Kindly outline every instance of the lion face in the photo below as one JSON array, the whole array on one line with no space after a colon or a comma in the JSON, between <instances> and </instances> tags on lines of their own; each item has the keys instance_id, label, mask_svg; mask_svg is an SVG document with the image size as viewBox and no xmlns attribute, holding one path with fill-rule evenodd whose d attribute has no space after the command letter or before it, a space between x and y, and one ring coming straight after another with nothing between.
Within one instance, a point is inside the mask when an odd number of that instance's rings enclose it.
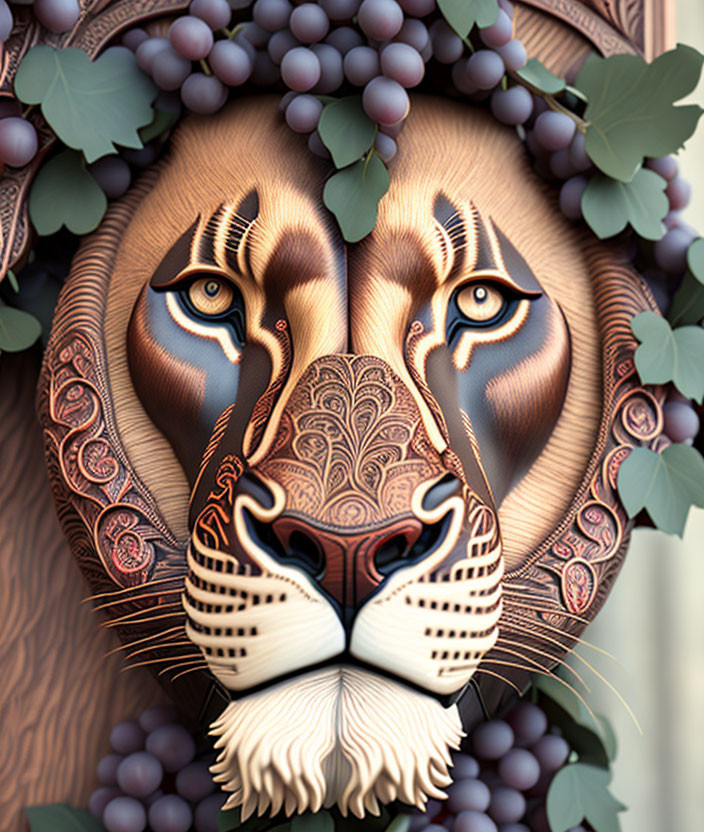
<instances>
[{"instance_id":1,"label":"lion face","mask_svg":"<svg viewBox=\"0 0 704 832\"><path fill-rule=\"evenodd\" d=\"M243 812L316 809L335 804L360 816L395 798L421 806L448 783L449 752L462 736L457 702L475 673L503 676L509 634L525 643L522 671L547 666L565 650L530 648L537 631L521 623L521 602L573 635L575 622L558 618L563 610L593 614L619 564L624 535L608 469L579 503L585 478L623 436L607 443L603 425L613 423L614 383L601 373L609 334L597 304L615 278L578 232L567 227L504 130L458 105L421 98L414 106L375 231L358 245L346 246L321 205L324 170L276 120L273 101L241 103L218 118L184 123L167 163L106 219L100 240L80 254L61 304L44 371L50 467L60 467L70 503L90 533L73 544L95 586L120 586L124 630L137 620L151 637L155 664L175 655L159 629L187 636L185 668L204 670L230 702L212 726L222 752L214 771ZM102 277L97 321L76 311L94 302L96 257ZM609 342L611 368L623 346ZM590 542L579 549L573 527Z\"/></svg>"}]
</instances>

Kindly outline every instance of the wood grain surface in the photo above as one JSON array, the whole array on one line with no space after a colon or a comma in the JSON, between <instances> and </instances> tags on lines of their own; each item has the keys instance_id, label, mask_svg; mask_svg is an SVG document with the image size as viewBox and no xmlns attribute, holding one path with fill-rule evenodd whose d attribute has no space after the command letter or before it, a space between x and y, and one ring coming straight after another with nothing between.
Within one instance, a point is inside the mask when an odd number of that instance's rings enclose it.
<instances>
[{"instance_id":1,"label":"wood grain surface","mask_svg":"<svg viewBox=\"0 0 704 832\"><path fill-rule=\"evenodd\" d=\"M98 760L107 752L110 729L120 720L137 716L144 708L167 699L155 680L143 667L124 673L121 654L105 655L119 644L114 634L99 626L102 619L84 599L89 592L58 525L46 475L40 431L34 417L33 401L39 364L38 352L0 355L0 621L0 829L4 832L19 832L28 828L22 811L26 806L62 802L86 808L90 794L98 785L95 771Z\"/></svg>"}]
</instances>

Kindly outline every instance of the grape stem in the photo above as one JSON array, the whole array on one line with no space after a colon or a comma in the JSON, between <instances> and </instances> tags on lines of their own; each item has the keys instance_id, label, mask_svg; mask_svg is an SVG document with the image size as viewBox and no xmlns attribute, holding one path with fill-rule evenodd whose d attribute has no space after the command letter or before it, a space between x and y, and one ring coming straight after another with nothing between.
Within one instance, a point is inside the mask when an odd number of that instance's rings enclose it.
<instances>
[{"instance_id":1,"label":"grape stem","mask_svg":"<svg viewBox=\"0 0 704 832\"><path fill-rule=\"evenodd\" d=\"M206 59L200 59L199 63L203 71L206 76L212 76L213 73Z\"/></svg>"},{"instance_id":2,"label":"grape stem","mask_svg":"<svg viewBox=\"0 0 704 832\"><path fill-rule=\"evenodd\" d=\"M244 24L240 23L231 30L226 27L221 28L221 32L230 40L234 38L244 27Z\"/></svg>"},{"instance_id":3,"label":"grape stem","mask_svg":"<svg viewBox=\"0 0 704 832\"><path fill-rule=\"evenodd\" d=\"M556 99L554 95L543 91L523 79L514 72L509 72L510 77L517 83L522 85L544 100L550 109L566 115L575 122L577 128L581 133L585 134L590 123L571 111Z\"/></svg>"}]
</instances>

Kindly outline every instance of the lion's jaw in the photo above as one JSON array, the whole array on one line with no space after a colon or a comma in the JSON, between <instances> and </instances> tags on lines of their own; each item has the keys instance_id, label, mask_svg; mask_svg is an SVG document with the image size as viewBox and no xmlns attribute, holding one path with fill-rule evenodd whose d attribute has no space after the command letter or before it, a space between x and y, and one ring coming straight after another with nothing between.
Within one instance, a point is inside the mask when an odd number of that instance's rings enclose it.
<instances>
[{"instance_id":1,"label":"lion's jaw","mask_svg":"<svg viewBox=\"0 0 704 832\"><path fill-rule=\"evenodd\" d=\"M242 818L269 811L272 816L283 809L287 815L337 805L344 816L350 812L360 818L366 813L379 814L379 805L398 800L422 808L428 798L444 798L443 788L449 784L450 749L456 749L463 734L457 705L444 708L437 700L369 671L342 665L318 670L232 702L210 728L221 754L211 770L215 780L231 793L224 808L242 806Z\"/></svg>"}]
</instances>

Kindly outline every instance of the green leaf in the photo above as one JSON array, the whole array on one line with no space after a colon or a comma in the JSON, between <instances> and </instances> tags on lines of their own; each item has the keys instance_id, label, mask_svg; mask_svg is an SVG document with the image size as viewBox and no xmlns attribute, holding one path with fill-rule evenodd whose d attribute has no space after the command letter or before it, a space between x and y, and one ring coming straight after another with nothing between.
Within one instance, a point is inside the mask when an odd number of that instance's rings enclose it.
<instances>
[{"instance_id":1,"label":"green leaf","mask_svg":"<svg viewBox=\"0 0 704 832\"><path fill-rule=\"evenodd\" d=\"M601 734L608 757L610 761L615 760L618 752L618 744L616 735L613 727L609 719L604 715L600 714L596 714L601 730Z\"/></svg>"},{"instance_id":2,"label":"green leaf","mask_svg":"<svg viewBox=\"0 0 704 832\"><path fill-rule=\"evenodd\" d=\"M532 87L547 94L555 95L563 91L567 88L566 82L548 70L538 58L530 58L524 67L516 72L519 77Z\"/></svg>"},{"instance_id":3,"label":"green leaf","mask_svg":"<svg viewBox=\"0 0 704 832\"><path fill-rule=\"evenodd\" d=\"M694 132L702 110L698 105L676 106L672 104L690 93L697 85L704 58L696 49L679 44L676 48L661 55L649 64L637 55L616 55L605 58L590 57L582 68L575 84L589 99L584 117L589 124L585 138L585 149L592 161L608 176L628 183L637 172L645 156L658 157L677 151Z\"/></svg>"},{"instance_id":4,"label":"green leaf","mask_svg":"<svg viewBox=\"0 0 704 832\"><path fill-rule=\"evenodd\" d=\"M25 811L29 822L31 832L104 832L104 828L101 822L87 811L73 808L67 804L54 804L52 805L28 807Z\"/></svg>"},{"instance_id":5,"label":"green leaf","mask_svg":"<svg viewBox=\"0 0 704 832\"><path fill-rule=\"evenodd\" d=\"M672 329L669 322L650 310L636 316L631 322L631 329L641 343L635 353L634 359L641 381L646 384L662 384L672 381L680 392L688 398L701 402L704 395L704 329L697 326L685 326Z\"/></svg>"},{"instance_id":6,"label":"green leaf","mask_svg":"<svg viewBox=\"0 0 704 832\"><path fill-rule=\"evenodd\" d=\"M48 161L39 171L32 185L28 204L30 218L35 229L41 235L49 235L55 233L64 225L73 233L79 235L85 234L95 229L104 215L107 208L107 198L93 177L85 170L80 154L71 150L66 150Z\"/></svg>"},{"instance_id":7,"label":"green leaf","mask_svg":"<svg viewBox=\"0 0 704 832\"><path fill-rule=\"evenodd\" d=\"M410 825L410 815L399 813L392 821L386 829L385 832L408 832Z\"/></svg>"},{"instance_id":8,"label":"green leaf","mask_svg":"<svg viewBox=\"0 0 704 832\"><path fill-rule=\"evenodd\" d=\"M156 138L161 136L173 127L179 119L179 114L174 112L169 112L157 109L155 109L152 122L139 130L139 138L143 143L147 143Z\"/></svg>"},{"instance_id":9,"label":"green leaf","mask_svg":"<svg viewBox=\"0 0 704 832\"><path fill-rule=\"evenodd\" d=\"M7 278L10 285L15 293L19 293L19 286L17 281L17 277L12 269L7 269Z\"/></svg>"},{"instance_id":10,"label":"green leaf","mask_svg":"<svg viewBox=\"0 0 704 832\"><path fill-rule=\"evenodd\" d=\"M673 327L686 325L697 324L704 319L704 285L689 273L686 273L682 282L673 299L668 315L668 320Z\"/></svg>"},{"instance_id":11,"label":"green leaf","mask_svg":"<svg viewBox=\"0 0 704 832\"><path fill-rule=\"evenodd\" d=\"M668 200L664 192L667 185L666 179L647 169L640 169L629 184L620 182L598 173L592 176L582 197L581 206L585 221L601 240L619 234L629 223L642 238L653 240L659 240L665 232L665 227L662 222L668 211Z\"/></svg>"},{"instance_id":12,"label":"green leaf","mask_svg":"<svg viewBox=\"0 0 704 832\"><path fill-rule=\"evenodd\" d=\"M333 101L325 106L319 119L318 130L321 139L330 152L336 168L343 168L362 158L371 147L374 141L376 130L375 124L364 112L361 96L350 96Z\"/></svg>"},{"instance_id":13,"label":"green leaf","mask_svg":"<svg viewBox=\"0 0 704 832\"><path fill-rule=\"evenodd\" d=\"M291 832L335 832L335 825L332 817L327 811L321 811L317 813L307 813L297 816L291 820Z\"/></svg>"},{"instance_id":14,"label":"green leaf","mask_svg":"<svg viewBox=\"0 0 704 832\"><path fill-rule=\"evenodd\" d=\"M451 28L462 38L466 38L475 24L482 28L490 26L496 21L499 9L498 0L438 0L438 6L443 16Z\"/></svg>"},{"instance_id":15,"label":"green leaf","mask_svg":"<svg viewBox=\"0 0 704 832\"><path fill-rule=\"evenodd\" d=\"M389 174L383 162L376 153L371 153L367 160L361 160L350 166L339 171L329 178L324 187L323 198L324 204L336 217L344 238L348 242L357 242L373 230L376 223L378 202L388 190L390 182Z\"/></svg>"},{"instance_id":16,"label":"green leaf","mask_svg":"<svg viewBox=\"0 0 704 832\"><path fill-rule=\"evenodd\" d=\"M0 301L0 351L17 352L27 349L40 337L42 330L40 322L32 315L22 310L6 305Z\"/></svg>"},{"instance_id":17,"label":"green leaf","mask_svg":"<svg viewBox=\"0 0 704 832\"><path fill-rule=\"evenodd\" d=\"M704 238L699 237L692 242L689 247L687 253L687 263L689 270L699 283L704 284Z\"/></svg>"},{"instance_id":18,"label":"green leaf","mask_svg":"<svg viewBox=\"0 0 704 832\"><path fill-rule=\"evenodd\" d=\"M617 482L618 491L629 517L633 517L645 508L656 526L665 532L682 536L690 505L704 506L704 460L696 449L686 444L672 444L659 454L641 446L635 448L620 466Z\"/></svg>"},{"instance_id":19,"label":"green leaf","mask_svg":"<svg viewBox=\"0 0 704 832\"><path fill-rule=\"evenodd\" d=\"M240 827L242 823L241 818L241 811L239 807L228 810L221 810L218 815L217 824L218 828L218 832L229 832Z\"/></svg>"},{"instance_id":20,"label":"green leaf","mask_svg":"<svg viewBox=\"0 0 704 832\"><path fill-rule=\"evenodd\" d=\"M136 59L128 50L109 50L92 62L82 50L75 48L56 49L47 45L36 45L28 51L19 65L15 79L15 91L19 99L27 104L40 104L44 117L64 144L82 152L89 163L116 150L115 144L138 149L142 146L137 130L153 121L151 103L157 92L155 85L137 66Z\"/></svg>"},{"instance_id":21,"label":"green leaf","mask_svg":"<svg viewBox=\"0 0 704 832\"><path fill-rule=\"evenodd\" d=\"M618 816L626 807L613 797L608 789L610 774L607 770L581 763L573 763L559 770L554 777L548 791L546 806L549 824L552 832L564 832L586 819L597 832L619 832L621 828Z\"/></svg>"}]
</instances>

